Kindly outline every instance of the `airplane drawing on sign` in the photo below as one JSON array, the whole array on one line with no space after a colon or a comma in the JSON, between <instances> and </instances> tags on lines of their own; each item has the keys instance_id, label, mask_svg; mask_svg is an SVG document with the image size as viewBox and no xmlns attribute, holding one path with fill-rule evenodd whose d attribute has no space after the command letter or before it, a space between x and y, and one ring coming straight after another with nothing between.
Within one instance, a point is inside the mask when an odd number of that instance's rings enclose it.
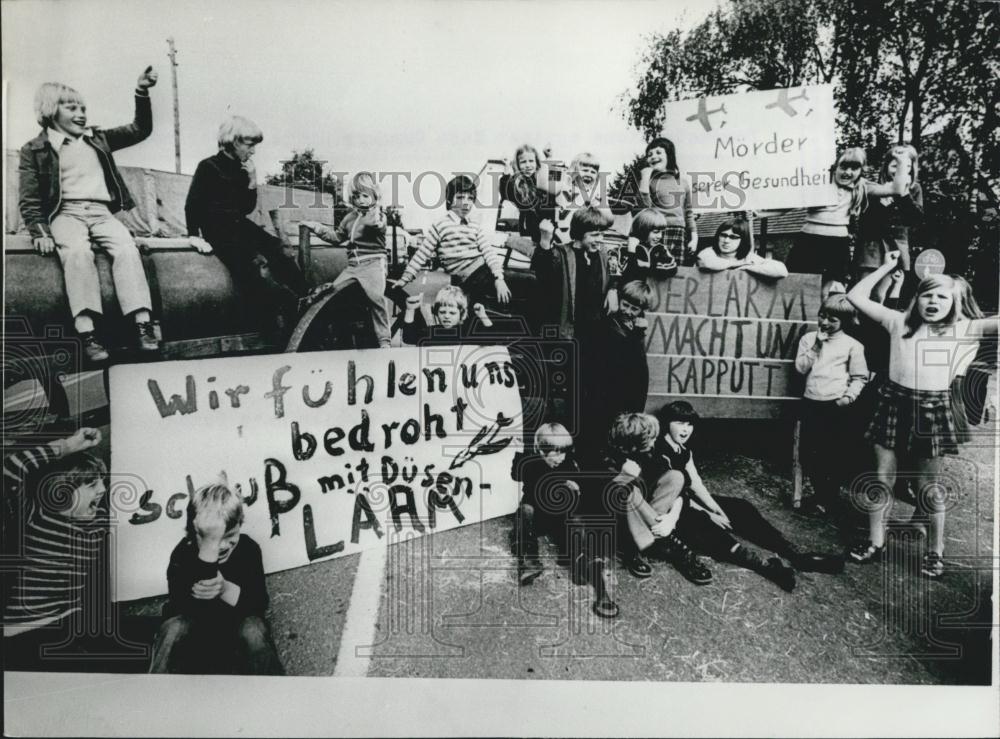
<instances>
[{"instance_id":1,"label":"airplane drawing on sign","mask_svg":"<svg viewBox=\"0 0 1000 739\"><path fill-rule=\"evenodd\" d=\"M807 94L804 89L800 95L789 97L789 89L781 89L779 93L776 101L765 106L765 109L779 108L790 117L794 117L799 113L792 104L791 106L791 101L801 99L808 100ZM804 115L809 115L812 111L811 107Z\"/></svg>"},{"instance_id":2,"label":"airplane drawing on sign","mask_svg":"<svg viewBox=\"0 0 1000 739\"><path fill-rule=\"evenodd\" d=\"M707 110L707 98L700 98L698 101L698 112L686 118L686 121L691 121L698 120L706 131L711 131L710 116L719 112L726 113L725 105L721 103L719 108ZM725 120L720 124L720 128L725 125Z\"/></svg>"}]
</instances>

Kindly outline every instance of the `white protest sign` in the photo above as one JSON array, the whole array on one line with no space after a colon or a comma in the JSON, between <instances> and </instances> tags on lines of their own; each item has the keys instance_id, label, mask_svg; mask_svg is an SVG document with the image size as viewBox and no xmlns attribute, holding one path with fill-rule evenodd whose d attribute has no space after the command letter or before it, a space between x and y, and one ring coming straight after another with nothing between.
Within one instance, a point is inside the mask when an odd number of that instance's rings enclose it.
<instances>
[{"instance_id":1,"label":"white protest sign","mask_svg":"<svg viewBox=\"0 0 1000 739\"><path fill-rule=\"evenodd\" d=\"M671 102L665 105L664 135L675 143L679 168L691 178L694 189L694 209L704 211L726 211L808 207L836 203L836 188L830 178L830 168L836 158L835 117L832 84L803 87L750 92Z\"/></svg>"},{"instance_id":2,"label":"white protest sign","mask_svg":"<svg viewBox=\"0 0 1000 739\"><path fill-rule=\"evenodd\" d=\"M242 530L260 544L267 573L384 545L394 532L425 534L511 513L516 509L520 491L510 474L514 454L522 449L521 402L508 351L499 347L439 346L346 352L319 352L113 366L110 374L113 479L132 483L110 486L115 516L116 600L129 600L166 593L165 574L171 551L185 535L186 507L191 491L218 480L221 470L244 500L246 518Z\"/></svg>"}]
</instances>

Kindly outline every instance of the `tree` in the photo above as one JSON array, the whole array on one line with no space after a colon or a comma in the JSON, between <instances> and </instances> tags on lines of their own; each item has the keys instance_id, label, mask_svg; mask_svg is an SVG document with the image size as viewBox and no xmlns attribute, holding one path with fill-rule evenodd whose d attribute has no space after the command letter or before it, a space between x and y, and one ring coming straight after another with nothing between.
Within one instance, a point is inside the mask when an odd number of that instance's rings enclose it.
<instances>
[{"instance_id":1,"label":"tree","mask_svg":"<svg viewBox=\"0 0 1000 739\"><path fill-rule=\"evenodd\" d=\"M911 142L921 153L920 180L931 196L926 225L946 233L948 222L936 223L933 210L952 218L956 212L968 212L978 190L986 189L994 200L1000 190L1000 139L997 135L1000 93L1000 8L997 3L956 0L727 0L686 35L676 30L653 36L641 61L636 87L622 97L625 118L649 138L659 134L665 125L663 106L667 101L736 92L823 83L834 83L839 146L862 146L874 163L896 142Z\"/></svg>"},{"instance_id":2,"label":"tree","mask_svg":"<svg viewBox=\"0 0 1000 739\"><path fill-rule=\"evenodd\" d=\"M328 193L332 196L337 223L343 215L342 199L343 185L340 178L328 171L324 172L324 161L317 160L312 147L301 150L293 150L291 159L282 162L282 168L279 173L265 176L265 184L283 186Z\"/></svg>"}]
</instances>

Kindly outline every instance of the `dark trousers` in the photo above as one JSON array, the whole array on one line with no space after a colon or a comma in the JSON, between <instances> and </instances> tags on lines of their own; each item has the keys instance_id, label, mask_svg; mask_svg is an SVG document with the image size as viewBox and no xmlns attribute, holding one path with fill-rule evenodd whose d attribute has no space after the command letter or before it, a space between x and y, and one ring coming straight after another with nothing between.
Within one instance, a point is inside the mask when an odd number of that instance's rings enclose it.
<instances>
[{"instance_id":1,"label":"dark trousers","mask_svg":"<svg viewBox=\"0 0 1000 739\"><path fill-rule=\"evenodd\" d=\"M798 273L821 274L824 282L832 280L846 281L851 273L851 243L849 237L837 237L808 234L800 234L795 244L790 251L786 259L786 265L790 273Z\"/></svg>"},{"instance_id":2,"label":"dark trousers","mask_svg":"<svg viewBox=\"0 0 1000 739\"><path fill-rule=\"evenodd\" d=\"M461 287L468 297L470 314L475 303L481 303L490 311L505 314L510 314L523 318L528 332L537 333L537 312L533 309L536 304L536 281L533 273L511 270L504 270L504 276L511 293L510 304L502 305L497 301L495 278L488 266L484 263L463 281L453 276L452 284Z\"/></svg>"},{"instance_id":3,"label":"dark trousers","mask_svg":"<svg viewBox=\"0 0 1000 739\"><path fill-rule=\"evenodd\" d=\"M725 560L740 542L737 537L744 539L766 550L784 557L795 555L796 549L780 531L767 521L757 508L750 502L740 498L725 496L713 496L728 517L733 527L732 533L718 525L704 512L691 507L690 501L686 501L675 531L679 538L694 549L715 559Z\"/></svg>"},{"instance_id":4,"label":"dark trousers","mask_svg":"<svg viewBox=\"0 0 1000 739\"><path fill-rule=\"evenodd\" d=\"M304 276L293 258L285 254L280 240L249 220L243 220L225 229L213 228L206 236L218 258L225 264L238 288L248 300L249 308L256 311L260 319L266 323L278 313L288 316L294 314L298 299L306 294L309 288ZM255 261L257 255L263 256L266 261L271 280L265 279Z\"/></svg>"},{"instance_id":5,"label":"dark trousers","mask_svg":"<svg viewBox=\"0 0 1000 739\"><path fill-rule=\"evenodd\" d=\"M803 467L813 486L817 502L827 504L837 502L842 483L847 480L852 472L851 463L858 457L853 453L861 433L855 422L856 412L854 404L842 407L836 405L836 401L818 401L805 398L801 401L801 418L800 455Z\"/></svg>"},{"instance_id":6,"label":"dark trousers","mask_svg":"<svg viewBox=\"0 0 1000 739\"><path fill-rule=\"evenodd\" d=\"M222 674L285 675L267 623L261 616L247 616L241 619L216 623L207 623L179 614L165 620L159 629L153 649L150 673Z\"/></svg>"}]
</instances>

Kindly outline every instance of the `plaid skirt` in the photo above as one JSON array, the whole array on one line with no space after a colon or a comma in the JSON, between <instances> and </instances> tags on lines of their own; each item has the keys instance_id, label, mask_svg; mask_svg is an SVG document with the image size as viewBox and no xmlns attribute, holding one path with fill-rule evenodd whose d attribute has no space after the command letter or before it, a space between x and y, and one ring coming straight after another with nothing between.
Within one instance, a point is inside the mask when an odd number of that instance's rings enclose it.
<instances>
[{"instance_id":1,"label":"plaid skirt","mask_svg":"<svg viewBox=\"0 0 1000 739\"><path fill-rule=\"evenodd\" d=\"M959 439L952 408L950 391L929 391L910 389L886 379L880 387L873 416L864 437L871 442L895 451L899 455L907 455L923 458L932 458L948 454L957 454Z\"/></svg>"},{"instance_id":2,"label":"plaid skirt","mask_svg":"<svg viewBox=\"0 0 1000 739\"><path fill-rule=\"evenodd\" d=\"M687 230L685 226L675 225L667 225L664 230L663 237L663 246L679 263L683 264L687 243Z\"/></svg>"}]
</instances>

